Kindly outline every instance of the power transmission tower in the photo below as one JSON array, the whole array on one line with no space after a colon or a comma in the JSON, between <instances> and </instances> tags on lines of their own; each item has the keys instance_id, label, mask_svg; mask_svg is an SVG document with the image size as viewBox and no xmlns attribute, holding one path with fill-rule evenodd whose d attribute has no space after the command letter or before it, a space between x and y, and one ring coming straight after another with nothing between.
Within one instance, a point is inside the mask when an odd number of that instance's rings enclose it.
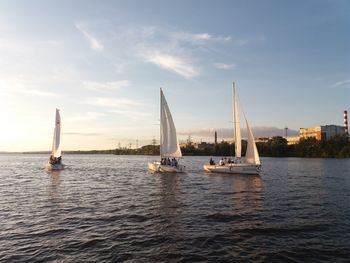
<instances>
[{"instance_id":1,"label":"power transmission tower","mask_svg":"<svg viewBox=\"0 0 350 263\"><path fill-rule=\"evenodd\" d=\"M151 142L153 146L155 146L157 142L154 136Z\"/></svg>"}]
</instances>

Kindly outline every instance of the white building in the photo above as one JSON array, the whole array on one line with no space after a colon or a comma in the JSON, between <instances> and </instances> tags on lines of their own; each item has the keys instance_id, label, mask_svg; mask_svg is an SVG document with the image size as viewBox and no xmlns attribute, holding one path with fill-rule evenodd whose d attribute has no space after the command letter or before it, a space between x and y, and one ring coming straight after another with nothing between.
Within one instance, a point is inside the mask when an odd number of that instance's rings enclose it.
<instances>
[{"instance_id":1,"label":"white building","mask_svg":"<svg viewBox=\"0 0 350 263\"><path fill-rule=\"evenodd\" d=\"M322 126L323 125L309 128L300 128L300 138L303 138L314 137L318 140L327 140L336 135L343 135L345 134L345 130L344 126L332 125L326 125Z\"/></svg>"}]
</instances>

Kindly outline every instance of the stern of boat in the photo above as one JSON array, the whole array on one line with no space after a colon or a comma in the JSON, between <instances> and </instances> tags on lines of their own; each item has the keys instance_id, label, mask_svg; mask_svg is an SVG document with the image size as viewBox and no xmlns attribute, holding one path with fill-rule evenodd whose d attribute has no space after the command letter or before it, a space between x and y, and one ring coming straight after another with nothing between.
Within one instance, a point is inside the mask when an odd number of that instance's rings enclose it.
<instances>
[{"instance_id":1,"label":"stern of boat","mask_svg":"<svg viewBox=\"0 0 350 263\"><path fill-rule=\"evenodd\" d=\"M148 169L153 172L170 173L180 173L185 172L185 166L183 165L172 166L170 165L161 165L160 162L151 162L149 163L148 164Z\"/></svg>"},{"instance_id":2,"label":"stern of boat","mask_svg":"<svg viewBox=\"0 0 350 263\"><path fill-rule=\"evenodd\" d=\"M62 164L53 164L47 163L45 168L50 171L64 170L62 169L64 169L64 165Z\"/></svg>"}]
</instances>

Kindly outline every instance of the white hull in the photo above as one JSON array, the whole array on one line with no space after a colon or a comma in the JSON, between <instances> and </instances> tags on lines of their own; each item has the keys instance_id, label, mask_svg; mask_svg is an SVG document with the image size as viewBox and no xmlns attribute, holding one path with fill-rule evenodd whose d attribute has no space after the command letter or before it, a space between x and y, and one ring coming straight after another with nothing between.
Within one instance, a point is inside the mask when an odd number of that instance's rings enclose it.
<instances>
[{"instance_id":1,"label":"white hull","mask_svg":"<svg viewBox=\"0 0 350 263\"><path fill-rule=\"evenodd\" d=\"M150 162L152 163L148 163L148 167L150 171L154 172L167 173L180 173L185 172L185 166L181 165L174 166L168 165L161 165L160 162Z\"/></svg>"},{"instance_id":2,"label":"white hull","mask_svg":"<svg viewBox=\"0 0 350 263\"><path fill-rule=\"evenodd\" d=\"M206 172L220 173L239 174L259 174L259 167L255 165L249 164L235 164L217 165L211 165L207 164L209 165L204 165L203 167Z\"/></svg>"},{"instance_id":3,"label":"white hull","mask_svg":"<svg viewBox=\"0 0 350 263\"><path fill-rule=\"evenodd\" d=\"M62 164L53 164L47 163L46 168L46 169L51 171L52 170L62 170L64 169L64 165Z\"/></svg>"}]
</instances>

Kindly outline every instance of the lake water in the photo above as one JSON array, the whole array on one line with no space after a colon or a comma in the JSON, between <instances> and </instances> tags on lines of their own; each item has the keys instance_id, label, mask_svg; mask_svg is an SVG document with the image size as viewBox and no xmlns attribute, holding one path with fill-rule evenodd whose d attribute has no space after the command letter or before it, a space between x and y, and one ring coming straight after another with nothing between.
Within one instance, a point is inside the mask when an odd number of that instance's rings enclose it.
<instances>
[{"instance_id":1,"label":"lake water","mask_svg":"<svg viewBox=\"0 0 350 263\"><path fill-rule=\"evenodd\" d=\"M266 262L350 262L350 159L340 159L262 158L263 170L261 176L207 174L202 171L202 165L208 161L208 157L185 157L184 162L189 172L182 174L150 174L147 170L147 162L157 158L148 156L83 155L64 155L65 170L59 173L47 173L43 168L48 155L11 155L1 154L0 162L0 261L5 262L203 262L239 262L243 261Z\"/></svg>"}]
</instances>

